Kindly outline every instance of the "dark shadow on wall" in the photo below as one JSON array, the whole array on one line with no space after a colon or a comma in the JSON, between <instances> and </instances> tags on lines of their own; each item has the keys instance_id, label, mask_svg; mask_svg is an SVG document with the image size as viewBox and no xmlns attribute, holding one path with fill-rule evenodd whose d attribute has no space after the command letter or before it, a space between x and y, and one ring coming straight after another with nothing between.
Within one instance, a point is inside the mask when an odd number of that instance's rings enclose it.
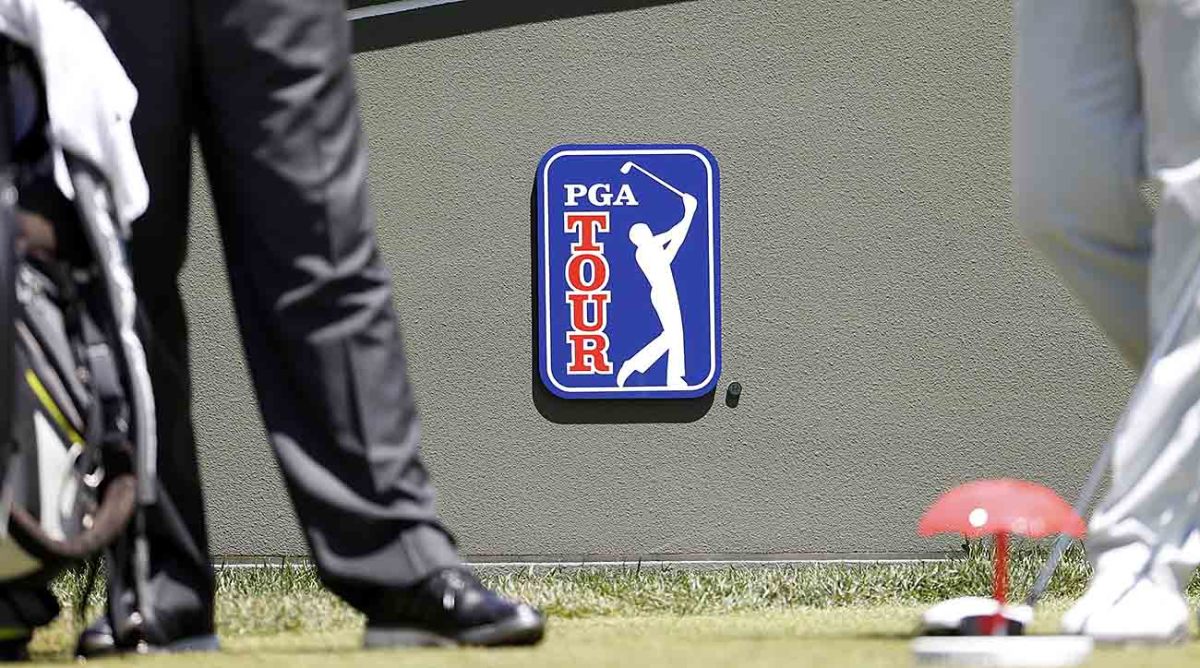
<instances>
[{"instance_id":1,"label":"dark shadow on wall","mask_svg":"<svg viewBox=\"0 0 1200 668\"><path fill-rule=\"evenodd\" d=\"M537 348L536 343L533 348L532 396L535 407L544 418L557 424L633 424L656 423L685 423L694 422L704 417L713 406L716 390L696 399L672 400L657 399L651 400L568 400L555 396L544 386L537 368ZM536 334L536 312L534 329Z\"/></svg>"},{"instance_id":2,"label":"dark shadow on wall","mask_svg":"<svg viewBox=\"0 0 1200 668\"><path fill-rule=\"evenodd\" d=\"M530 196L530 249L531 345L531 377L532 399L537 410L546 420L561 424L679 423L694 422L705 416L713 406L716 390L695 399L649 400L631 400L563 399L550 392L543 383L539 369L539 353L538 338L540 334L538 294L538 234L537 187L535 183Z\"/></svg>"},{"instance_id":3,"label":"dark shadow on wall","mask_svg":"<svg viewBox=\"0 0 1200 668\"><path fill-rule=\"evenodd\" d=\"M498 0L467 0L458 2L356 20L352 23L353 43L356 52L369 51L523 24L580 16L624 11L643 7L687 2L696 0L519 0L511 2L502 2ZM361 5L368 3L351 3Z\"/></svg>"}]
</instances>

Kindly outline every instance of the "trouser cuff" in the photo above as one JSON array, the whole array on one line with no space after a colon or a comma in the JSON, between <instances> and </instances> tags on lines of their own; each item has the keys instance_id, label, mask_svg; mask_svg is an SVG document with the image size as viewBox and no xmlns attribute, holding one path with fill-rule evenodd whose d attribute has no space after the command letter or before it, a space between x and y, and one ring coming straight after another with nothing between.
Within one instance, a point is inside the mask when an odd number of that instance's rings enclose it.
<instances>
[{"instance_id":1,"label":"trouser cuff","mask_svg":"<svg viewBox=\"0 0 1200 668\"><path fill-rule=\"evenodd\" d=\"M430 524L418 524L404 531L401 536L400 541L409 563L410 579L413 583L419 581L439 570L460 566L461 559L451 537L443 530Z\"/></svg>"}]
</instances>

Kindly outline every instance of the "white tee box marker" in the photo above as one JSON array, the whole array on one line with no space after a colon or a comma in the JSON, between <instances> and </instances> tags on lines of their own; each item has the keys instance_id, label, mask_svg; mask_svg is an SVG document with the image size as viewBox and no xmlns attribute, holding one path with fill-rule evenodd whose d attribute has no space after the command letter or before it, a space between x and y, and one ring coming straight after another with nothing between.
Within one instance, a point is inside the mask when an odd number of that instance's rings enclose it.
<instances>
[{"instance_id":1,"label":"white tee box marker","mask_svg":"<svg viewBox=\"0 0 1200 668\"><path fill-rule=\"evenodd\" d=\"M915 639L912 644L913 657L919 665L1052 667L1081 665L1091 655L1094 646L1093 639L1083 636L928 636Z\"/></svg>"}]
</instances>

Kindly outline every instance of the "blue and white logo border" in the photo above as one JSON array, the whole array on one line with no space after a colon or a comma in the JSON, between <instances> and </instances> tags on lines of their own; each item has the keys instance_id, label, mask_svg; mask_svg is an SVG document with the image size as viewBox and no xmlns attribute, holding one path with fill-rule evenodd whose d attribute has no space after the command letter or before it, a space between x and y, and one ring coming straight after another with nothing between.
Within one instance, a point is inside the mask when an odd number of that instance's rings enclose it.
<instances>
[{"instance_id":1,"label":"blue and white logo border","mask_svg":"<svg viewBox=\"0 0 1200 668\"><path fill-rule=\"evenodd\" d=\"M540 256L538 264L538 365L542 382L550 392L563 399L693 399L711 393L719 381L722 369L721 335L720 218L719 204L720 176L716 158L703 146L688 144L640 144L622 145L600 144L564 144L551 149L539 161L536 182L538 208L537 241ZM710 373L704 381L683 389L673 389L663 386L572 388L560 384L552 375L550 359L551 340L549 267L550 211L549 193L545 187L551 166L558 158L573 155L692 155L701 160L708 173L707 227L709 246L710 360Z\"/></svg>"}]
</instances>

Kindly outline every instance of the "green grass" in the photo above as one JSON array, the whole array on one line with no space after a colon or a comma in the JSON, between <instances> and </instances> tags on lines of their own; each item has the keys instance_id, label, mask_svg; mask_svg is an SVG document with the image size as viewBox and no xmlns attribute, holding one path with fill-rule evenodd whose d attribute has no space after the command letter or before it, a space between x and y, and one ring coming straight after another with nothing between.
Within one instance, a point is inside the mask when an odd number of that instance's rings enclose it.
<instances>
[{"instance_id":1,"label":"green grass","mask_svg":"<svg viewBox=\"0 0 1200 668\"><path fill-rule=\"evenodd\" d=\"M362 618L323 590L311 569L304 567L225 569L218 576L218 623L226 651L219 655L142 658L134 662L156 666L244 665L301 667L340 665L485 666L782 665L903 665L909 661L908 644L923 606L951 596L988 593L992 569L986 551L974 545L963 558L944 562L885 565L813 565L775 568L690 570L660 568L594 569L533 569L484 576L488 584L535 603L549 614L551 625L547 642L536 649L492 651L472 650L417 650L366 653L358 650ZM64 662L75 631L70 602L80 597L81 577L69 574L56 584L67 608L62 619L36 636L34 648L40 661ZM1053 583L1048 603L1041 609L1034 631L1052 631L1063 608L1085 586L1089 570L1078 550L1071 553ZM1105 650L1097 654L1097 665L1168 665L1200 662L1200 645L1151 651ZM1018 594L1030 585L1045 553L1023 549L1014 555L1011 573Z\"/></svg>"}]
</instances>

